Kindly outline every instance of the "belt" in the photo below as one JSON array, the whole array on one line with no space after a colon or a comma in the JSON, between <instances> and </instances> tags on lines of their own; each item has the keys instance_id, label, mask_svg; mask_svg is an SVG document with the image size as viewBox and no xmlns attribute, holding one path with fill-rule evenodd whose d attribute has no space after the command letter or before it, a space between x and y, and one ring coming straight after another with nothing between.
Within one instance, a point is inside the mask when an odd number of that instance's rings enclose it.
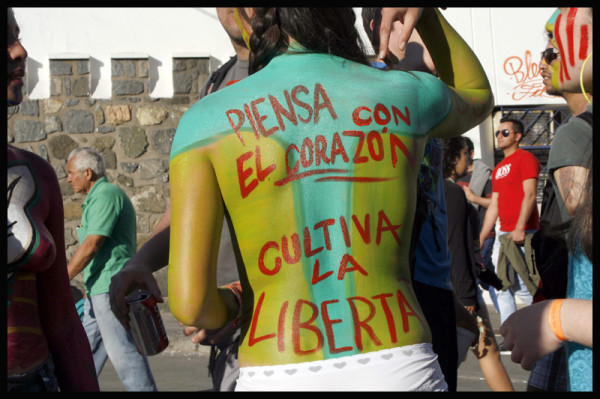
<instances>
[{"instance_id":1,"label":"belt","mask_svg":"<svg viewBox=\"0 0 600 399\"><path fill-rule=\"evenodd\" d=\"M37 390L42 391L58 391L58 386L55 374L54 373L54 364L51 356L45 361L33 370L23 374L11 375L7 377L8 392L14 391L13 392Z\"/></svg>"}]
</instances>

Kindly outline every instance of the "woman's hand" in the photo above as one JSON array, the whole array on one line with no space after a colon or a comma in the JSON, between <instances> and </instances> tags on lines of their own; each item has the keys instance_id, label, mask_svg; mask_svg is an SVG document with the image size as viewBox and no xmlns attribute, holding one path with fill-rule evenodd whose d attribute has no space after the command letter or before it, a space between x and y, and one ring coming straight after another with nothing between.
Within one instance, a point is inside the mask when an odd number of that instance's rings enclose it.
<instances>
[{"instance_id":1,"label":"woman's hand","mask_svg":"<svg viewBox=\"0 0 600 399\"><path fill-rule=\"evenodd\" d=\"M511 360L516 363L520 363L523 369L527 370L531 370L534 366L537 360L559 348L563 344L551 330L548 322L549 310L552 301L543 301L523 308L510 315L500 328L500 332L504 338L504 348L511 351Z\"/></svg>"},{"instance_id":2,"label":"woman's hand","mask_svg":"<svg viewBox=\"0 0 600 399\"><path fill-rule=\"evenodd\" d=\"M380 45L378 59L385 59L389 51L388 46L393 23L397 20L402 21L403 27L399 41L399 50L404 51L407 43L412 33L423 10L422 8L388 8L384 7L381 11L381 23L379 29L379 33Z\"/></svg>"}]
</instances>

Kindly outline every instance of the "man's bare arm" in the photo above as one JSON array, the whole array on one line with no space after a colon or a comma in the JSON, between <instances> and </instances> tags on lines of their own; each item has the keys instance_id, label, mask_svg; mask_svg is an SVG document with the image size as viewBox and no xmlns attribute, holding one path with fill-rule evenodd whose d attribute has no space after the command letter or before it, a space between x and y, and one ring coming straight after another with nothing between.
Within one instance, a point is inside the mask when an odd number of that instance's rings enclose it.
<instances>
[{"instance_id":1,"label":"man's bare arm","mask_svg":"<svg viewBox=\"0 0 600 399\"><path fill-rule=\"evenodd\" d=\"M514 229L510 234L514 242L521 245L525 240L525 232L526 226L534 206L536 206L536 200L537 178L531 178L523 181L523 190L524 194L517 222Z\"/></svg>"},{"instance_id":2,"label":"man's bare arm","mask_svg":"<svg viewBox=\"0 0 600 399\"><path fill-rule=\"evenodd\" d=\"M565 166L554 171L554 176L561 196L570 215L571 216L581 201L585 187L585 183L590 169L580 166Z\"/></svg>"},{"instance_id":3,"label":"man's bare arm","mask_svg":"<svg viewBox=\"0 0 600 399\"><path fill-rule=\"evenodd\" d=\"M81 272L94 257L97 252L102 246L106 239L106 236L96 235L88 235L78 248L67 265L69 278L71 280Z\"/></svg>"}]
</instances>

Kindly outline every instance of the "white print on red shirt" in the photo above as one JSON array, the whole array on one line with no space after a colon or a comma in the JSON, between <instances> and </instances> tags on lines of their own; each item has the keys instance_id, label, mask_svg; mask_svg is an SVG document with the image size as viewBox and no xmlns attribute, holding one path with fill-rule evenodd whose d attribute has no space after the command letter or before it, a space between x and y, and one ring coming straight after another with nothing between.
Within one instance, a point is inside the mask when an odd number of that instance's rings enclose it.
<instances>
[{"instance_id":1,"label":"white print on red shirt","mask_svg":"<svg viewBox=\"0 0 600 399\"><path fill-rule=\"evenodd\" d=\"M511 164L508 164L504 165L499 168L498 169L496 173L495 178L497 180L507 176L510 172Z\"/></svg>"}]
</instances>

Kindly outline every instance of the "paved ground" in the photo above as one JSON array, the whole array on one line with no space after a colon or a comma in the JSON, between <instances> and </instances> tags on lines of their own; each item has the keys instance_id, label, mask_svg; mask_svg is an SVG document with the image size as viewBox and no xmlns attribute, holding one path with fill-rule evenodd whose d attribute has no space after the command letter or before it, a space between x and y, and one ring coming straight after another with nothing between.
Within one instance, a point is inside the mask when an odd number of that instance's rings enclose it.
<instances>
[{"instance_id":1,"label":"paved ground","mask_svg":"<svg viewBox=\"0 0 600 399\"><path fill-rule=\"evenodd\" d=\"M159 390L164 391L204 391L212 389L212 384L207 372L208 358L208 352L205 347L200 346L196 348L182 332L182 328L170 313L166 305L162 305L161 312L170 341L169 347L161 354L149 357L149 362ZM458 392L473 391L491 391L485 381L475 356L469 352L466 360L460 367L458 371ZM525 391L529 372L522 369L520 365L513 363L508 355L502 355L502 359L516 391ZM125 391L109 360L99 378L101 391ZM488 306L491 321L496 330L499 325L499 319L498 315L492 306ZM498 342L502 342L502 337L497 337Z\"/></svg>"}]
</instances>

